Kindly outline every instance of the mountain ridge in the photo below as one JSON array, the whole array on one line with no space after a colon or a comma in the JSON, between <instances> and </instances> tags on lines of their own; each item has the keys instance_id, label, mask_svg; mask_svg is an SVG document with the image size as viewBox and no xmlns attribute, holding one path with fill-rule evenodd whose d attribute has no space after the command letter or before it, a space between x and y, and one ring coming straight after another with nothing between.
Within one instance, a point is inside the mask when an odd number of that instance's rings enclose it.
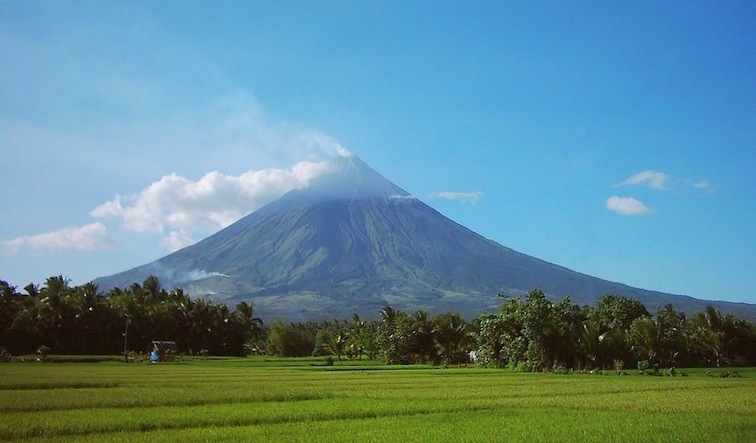
<instances>
[{"instance_id":1,"label":"mountain ridge","mask_svg":"<svg viewBox=\"0 0 756 443\"><path fill-rule=\"evenodd\" d=\"M290 191L277 200L251 213L224 229L192 245L153 262L121 273L94 280L104 289L141 282L150 275L156 275L166 287L183 287L189 294L226 302L252 301L260 316L291 320L348 318L354 313L373 318L386 303L404 311L426 310L432 313L451 310L470 317L486 311L495 311L500 301L498 292L521 295L537 287L555 299L570 295L572 303L591 304L604 294L611 293L637 298L651 311L670 303L687 313L702 311L709 303L724 311L756 319L756 306L743 303L704 301L689 297L636 288L583 274L513 250L484 237L449 219L386 179L355 156L334 159L329 172L313 179L308 188Z\"/></svg>"}]
</instances>

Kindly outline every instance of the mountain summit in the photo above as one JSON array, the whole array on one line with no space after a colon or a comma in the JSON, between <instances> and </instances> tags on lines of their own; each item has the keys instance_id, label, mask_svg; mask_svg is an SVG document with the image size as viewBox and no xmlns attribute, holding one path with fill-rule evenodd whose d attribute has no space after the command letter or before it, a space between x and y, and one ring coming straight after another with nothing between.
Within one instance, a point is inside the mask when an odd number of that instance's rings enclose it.
<instances>
[{"instance_id":1,"label":"mountain summit","mask_svg":"<svg viewBox=\"0 0 756 443\"><path fill-rule=\"evenodd\" d=\"M314 178L305 192L293 192L297 194L307 194L318 199L325 200L329 199L333 200L354 199L408 197L408 193L388 180L371 168L355 155L340 156L332 161L328 172Z\"/></svg>"},{"instance_id":2,"label":"mountain summit","mask_svg":"<svg viewBox=\"0 0 756 443\"><path fill-rule=\"evenodd\" d=\"M376 317L379 309L388 304L405 311L425 310L432 313L450 310L469 316L496 309L499 303L498 292L519 295L538 287L555 299L569 295L574 303L591 304L607 292L639 299L651 310L670 303L687 312L702 311L707 304L714 304L724 312L735 312L744 317L756 317L756 306L723 302L710 302L635 288L585 275L512 250L479 235L447 218L380 175L355 155L336 157L327 172L313 179L307 188L291 191L200 242L145 265L94 281L104 290L142 282L151 275L156 275L165 287L183 287L190 295L206 297L232 304L244 300L253 302L257 313L267 319L295 320L348 318L356 312L365 317Z\"/></svg>"}]
</instances>

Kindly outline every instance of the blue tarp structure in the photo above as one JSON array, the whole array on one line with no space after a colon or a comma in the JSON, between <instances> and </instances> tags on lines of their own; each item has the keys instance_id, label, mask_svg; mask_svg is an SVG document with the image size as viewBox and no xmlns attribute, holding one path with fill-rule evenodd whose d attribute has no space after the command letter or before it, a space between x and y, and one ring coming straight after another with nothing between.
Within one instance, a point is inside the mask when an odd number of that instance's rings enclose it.
<instances>
[{"instance_id":1,"label":"blue tarp structure","mask_svg":"<svg viewBox=\"0 0 756 443\"><path fill-rule=\"evenodd\" d=\"M178 350L176 343L173 341L152 341L152 348L150 354L150 361L154 363L158 362L162 362L169 361L173 360L177 354Z\"/></svg>"}]
</instances>

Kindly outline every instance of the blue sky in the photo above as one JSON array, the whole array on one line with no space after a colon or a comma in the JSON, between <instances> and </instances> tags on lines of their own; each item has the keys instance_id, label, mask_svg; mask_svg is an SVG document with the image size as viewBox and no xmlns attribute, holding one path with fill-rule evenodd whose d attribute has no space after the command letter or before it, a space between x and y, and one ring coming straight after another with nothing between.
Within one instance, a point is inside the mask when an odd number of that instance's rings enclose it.
<instances>
[{"instance_id":1,"label":"blue sky","mask_svg":"<svg viewBox=\"0 0 756 443\"><path fill-rule=\"evenodd\" d=\"M0 188L0 277L18 287L62 273L76 284L143 264L200 239L293 188L305 186L341 149L349 150L398 185L461 224L508 247L581 272L635 286L698 297L756 303L756 201L754 197L756 160L756 2L483 2L33 2L0 0Z\"/></svg>"}]
</instances>

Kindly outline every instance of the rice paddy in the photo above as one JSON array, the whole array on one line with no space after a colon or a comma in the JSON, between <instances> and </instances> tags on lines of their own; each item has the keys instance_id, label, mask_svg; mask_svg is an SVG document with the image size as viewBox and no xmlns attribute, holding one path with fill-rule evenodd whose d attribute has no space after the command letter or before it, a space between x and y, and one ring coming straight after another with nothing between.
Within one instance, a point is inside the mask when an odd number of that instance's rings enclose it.
<instances>
[{"instance_id":1,"label":"rice paddy","mask_svg":"<svg viewBox=\"0 0 756 443\"><path fill-rule=\"evenodd\" d=\"M94 363L0 364L0 441L241 441L615 441L756 441L756 371L741 371L741 378L708 377L703 370L691 371L689 377L665 377L574 374L570 375L519 373L488 369L381 366L370 362L344 361L332 367L322 366L322 359L254 359L197 360L164 364L102 362Z\"/></svg>"}]
</instances>

